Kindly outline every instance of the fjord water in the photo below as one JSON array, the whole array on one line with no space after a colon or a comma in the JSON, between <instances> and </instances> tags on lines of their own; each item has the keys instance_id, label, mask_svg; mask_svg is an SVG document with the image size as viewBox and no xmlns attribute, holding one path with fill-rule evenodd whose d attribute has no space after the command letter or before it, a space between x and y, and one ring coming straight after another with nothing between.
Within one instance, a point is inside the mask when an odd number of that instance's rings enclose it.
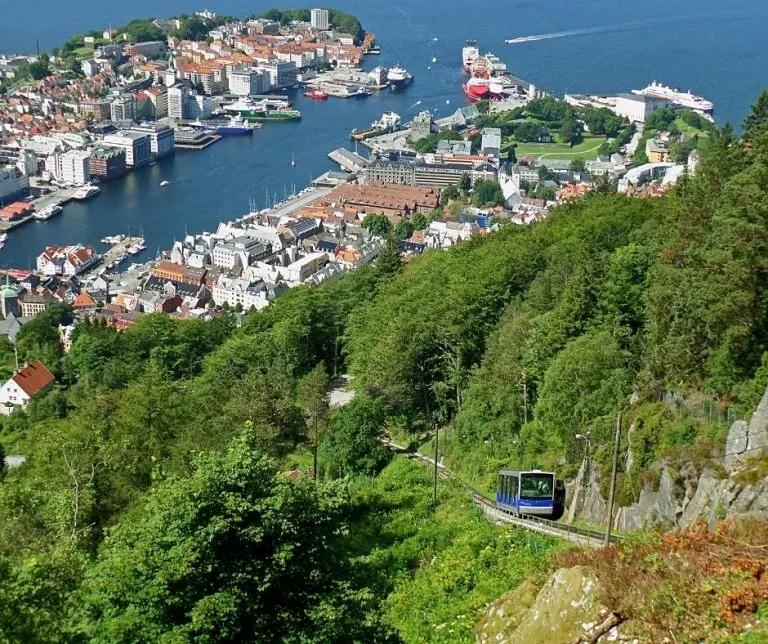
<instances>
[{"instance_id":1,"label":"fjord water","mask_svg":"<svg viewBox=\"0 0 768 644\"><path fill-rule=\"evenodd\" d=\"M26 268L45 245L55 243L94 243L107 234L143 231L149 249L139 259L146 259L185 233L215 228L218 221L244 215L252 198L260 209L269 200L306 186L311 178L333 167L326 154L336 147L348 145L351 128L364 127L386 110L395 110L406 120L425 107L443 116L465 103L461 92L460 50L466 39L477 39L482 51L493 51L507 63L511 72L550 92L618 92L643 87L653 79L694 91L716 102L717 122L739 122L768 80L768 46L768 4L761 0L648 0L643 3L608 0L393 0L335 0L331 5L357 15L365 27L376 33L383 55L366 59L366 66L403 64L417 77L415 83L403 93L381 92L366 100L312 102L294 91L296 106L304 112L302 122L267 124L251 138L226 138L202 152L178 152L175 157L102 186L102 194L89 202L68 204L62 216L40 223L31 223L13 232L0 255L0 266ZM254 3L241 0L186 0L135 0L130 3L106 3L95 0L39 0L33 4L2 0L0 51L34 51L36 38L43 50L59 45L73 33L122 24L136 17L190 13L204 8L241 17L261 12L274 5L283 8L302 5L302 1Z\"/></svg>"}]
</instances>

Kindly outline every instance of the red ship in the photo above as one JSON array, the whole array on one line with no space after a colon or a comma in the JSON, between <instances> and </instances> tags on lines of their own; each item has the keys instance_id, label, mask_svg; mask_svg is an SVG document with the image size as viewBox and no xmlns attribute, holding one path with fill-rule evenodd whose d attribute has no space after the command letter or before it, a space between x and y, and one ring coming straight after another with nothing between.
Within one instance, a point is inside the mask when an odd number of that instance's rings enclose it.
<instances>
[{"instance_id":1,"label":"red ship","mask_svg":"<svg viewBox=\"0 0 768 644\"><path fill-rule=\"evenodd\" d=\"M490 91L490 85L487 79L471 77L468 82L462 85L463 92L468 99L473 102L484 99L489 97Z\"/></svg>"},{"instance_id":2,"label":"red ship","mask_svg":"<svg viewBox=\"0 0 768 644\"><path fill-rule=\"evenodd\" d=\"M316 88L303 94L307 97L316 100L325 100L328 98L328 94L320 88Z\"/></svg>"}]
</instances>

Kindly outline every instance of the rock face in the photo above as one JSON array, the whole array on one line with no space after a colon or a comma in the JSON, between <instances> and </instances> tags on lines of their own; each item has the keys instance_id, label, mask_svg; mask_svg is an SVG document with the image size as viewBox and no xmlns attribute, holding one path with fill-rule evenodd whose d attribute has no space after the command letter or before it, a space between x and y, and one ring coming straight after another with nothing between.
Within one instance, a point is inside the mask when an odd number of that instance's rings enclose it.
<instances>
[{"instance_id":1,"label":"rock face","mask_svg":"<svg viewBox=\"0 0 768 644\"><path fill-rule=\"evenodd\" d=\"M484 643L519 644L543 643L550 644L589 641L596 626L604 622L609 614L597 597L597 581L585 567L577 566L556 571L535 597L534 601L522 615L517 614L508 619L497 615L500 608L498 601L491 605L486 616L478 627L476 642Z\"/></svg>"},{"instance_id":2,"label":"rock face","mask_svg":"<svg viewBox=\"0 0 768 644\"><path fill-rule=\"evenodd\" d=\"M768 448L768 389L767 389L751 419L748 425L745 421L736 421L730 429L726 443L724 465L730 471L736 469L747 461L760 454L759 450Z\"/></svg>"},{"instance_id":3,"label":"rock face","mask_svg":"<svg viewBox=\"0 0 768 644\"><path fill-rule=\"evenodd\" d=\"M744 483L750 478L742 476L745 471L755 467L761 458L768 459L768 389L760 402L749 423L739 420L731 426L726 443L724 463L728 476L724 477L713 470L705 471L699 475L692 472L674 475L666 468L662 470L658 489L654 491L649 488L643 489L637 502L627 507L615 508L614 530L631 531L655 526L666 530L690 525L701 517L711 523L731 515L747 513L768 514L768 477L762 477L750 484ZM607 504L601 495L595 471L585 461L576 477L566 485L567 497L567 510L565 518L569 523L578 518L596 526L604 526L607 519ZM632 454L628 453L627 460L631 464Z\"/></svg>"}]
</instances>

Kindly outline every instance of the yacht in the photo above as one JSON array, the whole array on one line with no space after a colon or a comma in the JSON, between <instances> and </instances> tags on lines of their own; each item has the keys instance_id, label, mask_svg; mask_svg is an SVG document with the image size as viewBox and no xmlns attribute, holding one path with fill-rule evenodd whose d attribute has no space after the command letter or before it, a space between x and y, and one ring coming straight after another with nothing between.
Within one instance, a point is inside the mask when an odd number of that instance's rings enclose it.
<instances>
[{"instance_id":1,"label":"yacht","mask_svg":"<svg viewBox=\"0 0 768 644\"><path fill-rule=\"evenodd\" d=\"M73 194L73 198L79 200L85 200L90 198L100 193L100 187L89 184L86 184L80 188Z\"/></svg>"},{"instance_id":2,"label":"yacht","mask_svg":"<svg viewBox=\"0 0 768 644\"><path fill-rule=\"evenodd\" d=\"M168 185L169 185L169 181L165 180L164 180L160 182L160 187L164 187Z\"/></svg>"},{"instance_id":3,"label":"yacht","mask_svg":"<svg viewBox=\"0 0 768 644\"><path fill-rule=\"evenodd\" d=\"M59 205L55 204L44 208L34 214L35 219L40 221L44 221L56 215L61 213L64 209Z\"/></svg>"}]
</instances>

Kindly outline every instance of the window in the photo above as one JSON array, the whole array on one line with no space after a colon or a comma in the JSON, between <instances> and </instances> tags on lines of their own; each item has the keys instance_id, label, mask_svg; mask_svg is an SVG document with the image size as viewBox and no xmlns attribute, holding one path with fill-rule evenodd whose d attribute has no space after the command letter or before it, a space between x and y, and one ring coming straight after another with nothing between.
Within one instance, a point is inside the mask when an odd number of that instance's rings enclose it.
<instances>
[{"instance_id":1,"label":"window","mask_svg":"<svg viewBox=\"0 0 768 644\"><path fill-rule=\"evenodd\" d=\"M553 497L554 485L554 475L550 474L539 474L528 473L520 475L520 481L521 489L520 494L521 498L530 499L544 499Z\"/></svg>"}]
</instances>

